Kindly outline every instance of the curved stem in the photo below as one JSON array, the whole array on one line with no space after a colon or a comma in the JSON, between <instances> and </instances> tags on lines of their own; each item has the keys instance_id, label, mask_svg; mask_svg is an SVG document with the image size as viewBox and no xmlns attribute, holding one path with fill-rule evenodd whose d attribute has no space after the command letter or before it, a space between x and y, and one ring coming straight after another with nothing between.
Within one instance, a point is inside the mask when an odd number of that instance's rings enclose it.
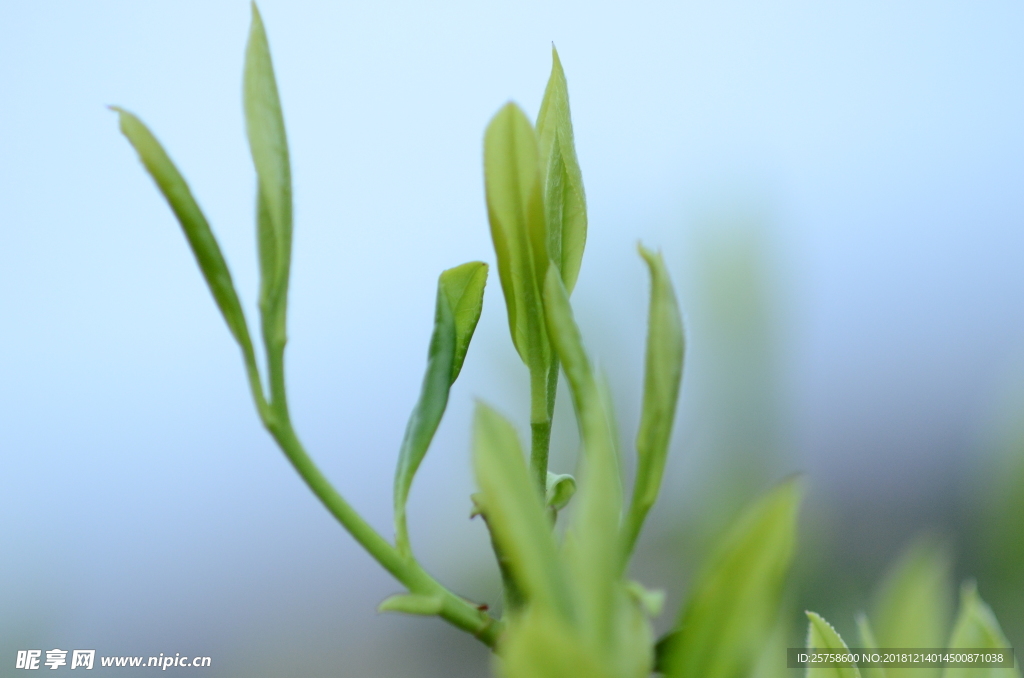
<instances>
[{"instance_id":1,"label":"curved stem","mask_svg":"<svg viewBox=\"0 0 1024 678\"><path fill-rule=\"evenodd\" d=\"M264 424L299 475L325 507L364 549L393 576L413 593L436 596L442 598L443 606L438 615L453 625L472 634L493 649L503 625L471 602L453 593L430 576L413 558L404 556L375 530L344 498L332 485L309 456L294 430L288 412L284 388L282 356L272 354L270 361L271 392L274 398L268 408Z\"/></svg>"}]
</instances>

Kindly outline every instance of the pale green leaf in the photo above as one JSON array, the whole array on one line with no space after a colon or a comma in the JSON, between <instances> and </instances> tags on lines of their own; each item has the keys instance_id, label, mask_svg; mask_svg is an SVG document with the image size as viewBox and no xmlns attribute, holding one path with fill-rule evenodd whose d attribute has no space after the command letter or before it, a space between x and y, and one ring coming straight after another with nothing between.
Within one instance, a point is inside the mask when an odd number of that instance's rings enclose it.
<instances>
[{"instance_id":1,"label":"pale green leaf","mask_svg":"<svg viewBox=\"0 0 1024 678\"><path fill-rule=\"evenodd\" d=\"M377 611L384 612L396 612L415 615L423 615L430 616L439 614L442 610L444 602L442 597L418 594L399 594L391 596L380 603Z\"/></svg>"},{"instance_id":2,"label":"pale green leaf","mask_svg":"<svg viewBox=\"0 0 1024 678\"><path fill-rule=\"evenodd\" d=\"M141 161L168 203L179 222L213 297L233 336L241 348L254 390L259 393L259 380L253 346L245 317L226 262L206 218L194 198L187 183L154 135L136 116L122 109L114 107L119 116L120 130L134 147Z\"/></svg>"},{"instance_id":3,"label":"pale green leaf","mask_svg":"<svg viewBox=\"0 0 1024 678\"><path fill-rule=\"evenodd\" d=\"M252 3L252 20L245 60L243 98L248 140L257 175L257 225L261 280L260 305L263 316L263 330L268 351L282 351L286 340L286 310L292 239L292 189L288 146L278 92L266 34L258 8Z\"/></svg>"},{"instance_id":4,"label":"pale green leaf","mask_svg":"<svg viewBox=\"0 0 1024 678\"><path fill-rule=\"evenodd\" d=\"M507 307L510 331L516 348L524 362L533 370L546 369L549 351L541 305L541 292L548 263L545 220L540 165L535 131L523 112L515 104L509 103L498 112L487 127L484 143L484 159L486 198L492 238L496 253L499 275Z\"/></svg>"},{"instance_id":5,"label":"pale green leaf","mask_svg":"<svg viewBox=\"0 0 1024 678\"><path fill-rule=\"evenodd\" d=\"M809 622L806 647L841 652L846 652L849 648L832 626L819 615L808 611L807 615ZM807 666L806 678L860 678L860 673L857 667Z\"/></svg>"},{"instance_id":6,"label":"pale green leaf","mask_svg":"<svg viewBox=\"0 0 1024 678\"><path fill-rule=\"evenodd\" d=\"M569 474L555 474L548 471L547 480L545 502L546 506L557 511L563 509L569 502L575 493L577 488L575 478Z\"/></svg>"},{"instance_id":7,"label":"pale green leaf","mask_svg":"<svg viewBox=\"0 0 1024 678\"><path fill-rule=\"evenodd\" d=\"M646 515L657 499L663 475L675 415L683 369L684 341L682 321L672 284L661 255L639 246L639 251L649 267L651 282L645 367L643 405L636 443L637 455L637 469L632 498L624 529L623 549L625 558L631 552Z\"/></svg>"},{"instance_id":8,"label":"pale green leaf","mask_svg":"<svg viewBox=\"0 0 1024 678\"><path fill-rule=\"evenodd\" d=\"M492 538L506 561L518 588L530 605L550 607L567 620L572 614L571 603L567 594L565 578L556 554L555 545L538 490L530 480L522 450L516 432L510 423L487 405L478 402L474 419L473 442L474 469L480 491L475 498L478 507L486 517Z\"/></svg>"},{"instance_id":9,"label":"pale green leaf","mask_svg":"<svg viewBox=\"0 0 1024 678\"><path fill-rule=\"evenodd\" d=\"M772 626L777 618L783 586L791 561L796 539L796 521L803 488L797 478L785 482L749 506L731 526L704 565L693 586L680 618L676 635L664 649L662 662L667 676L674 678L732 678L748 674L770 635Z\"/></svg>"},{"instance_id":10,"label":"pale green leaf","mask_svg":"<svg viewBox=\"0 0 1024 678\"><path fill-rule=\"evenodd\" d=\"M941 648L948 637L952 613L953 585L951 575L951 559L947 547L934 537L925 536L918 539L908 547L888 572L875 596L874 612L871 617L877 640L882 648ZM907 668L891 667L887 669L887 678L937 678L941 671L937 668Z\"/></svg>"},{"instance_id":11,"label":"pale green leaf","mask_svg":"<svg viewBox=\"0 0 1024 678\"><path fill-rule=\"evenodd\" d=\"M947 648L973 648L991 650L1011 649L1011 647L990 607L979 596L976 585L973 581L968 581L961 588L959 610ZM1017 668L973 668L947 667L943 674L943 678L1019 678L1021 674Z\"/></svg>"},{"instance_id":12,"label":"pale green leaf","mask_svg":"<svg viewBox=\"0 0 1024 678\"><path fill-rule=\"evenodd\" d=\"M865 650L878 650L879 646L872 629L868 617L863 613L858 613L856 619L861 645ZM887 678L887 673L885 667L865 667L862 672L864 678Z\"/></svg>"},{"instance_id":13,"label":"pale green leaf","mask_svg":"<svg viewBox=\"0 0 1024 678\"><path fill-rule=\"evenodd\" d=\"M566 80L557 51L552 46L552 70L537 119L537 131L539 142L547 219L549 256L559 269L566 289L571 294L578 277L587 234L587 221L586 202L581 173L576 155Z\"/></svg>"},{"instance_id":14,"label":"pale green leaf","mask_svg":"<svg viewBox=\"0 0 1024 678\"><path fill-rule=\"evenodd\" d=\"M452 311L455 327L455 351L450 381L454 383L460 373L471 340L481 314L484 290L488 273L488 265L482 262L469 262L443 272L439 283L448 299L449 305Z\"/></svg>"},{"instance_id":15,"label":"pale green leaf","mask_svg":"<svg viewBox=\"0 0 1024 678\"><path fill-rule=\"evenodd\" d=\"M648 589L638 582L634 581L630 581L626 583L626 590L649 616L656 617L661 614L665 600L665 591L660 589Z\"/></svg>"},{"instance_id":16,"label":"pale green leaf","mask_svg":"<svg viewBox=\"0 0 1024 678\"><path fill-rule=\"evenodd\" d=\"M614 546L618 541L622 502L622 493L617 448L608 400L594 374L573 315L567 292L555 267L550 265L544 291L544 305L549 335L568 380L581 435L583 454L580 464L580 486L570 529L576 542L573 549L573 582L579 594L580 621L588 637L606 642L612 631L615 589L621 574L621 561Z\"/></svg>"},{"instance_id":17,"label":"pale green leaf","mask_svg":"<svg viewBox=\"0 0 1024 678\"><path fill-rule=\"evenodd\" d=\"M594 652L563 617L545 607L531 606L523 615L515 617L511 620L499 646L496 664L496 674L504 678L619 678L607 661L603 661L602 653Z\"/></svg>"}]
</instances>

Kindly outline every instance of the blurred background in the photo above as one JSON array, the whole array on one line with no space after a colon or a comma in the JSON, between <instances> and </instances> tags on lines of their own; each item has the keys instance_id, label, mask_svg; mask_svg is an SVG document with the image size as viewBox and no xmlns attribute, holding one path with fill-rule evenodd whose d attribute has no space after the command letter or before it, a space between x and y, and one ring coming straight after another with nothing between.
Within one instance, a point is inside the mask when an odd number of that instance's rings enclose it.
<instances>
[{"instance_id":1,"label":"blurred background","mask_svg":"<svg viewBox=\"0 0 1024 678\"><path fill-rule=\"evenodd\" d=\"M296 211L289 354L292 412L308 449L337 487L383 533L391 536L391 481L400 438L422 376L437 273L472 258L493 261L482 191L481 142L486 121L510 97L535 116L557 44L567 75L590 216L588 248L573 302L589 347L610 377L626 451L638 424L647 282L635 243L662 248L679 290L688 330L687 372L665 487L639 546L634 575L670 596L657 628L667 629L708 545L743 505L786 475L803 471L808 484L800 549L780 635L800 626L804 607L821 611L847 636L891 563L922 532L948 557L954 582L973 576L1016 647L1024 647L1024 179L1024 8L1018 2L745 2L291 3L262 1L291 143ZM0 675L11 675L16 649L95 648L100 655L208 654L207 676L482 676L488 674L486 649L441 622L375 613L375 604L400 588L366 556L309 493L258 424L234 347L174 219L104 106L123 105L149 123L184 173L219 237L252 320L255 316L254 180L241 115L241 70L250 12L246 2L9 2L0 3L0 290L0 543ZM469 596L494 603L501 594L483 528L470 514L469 420L474 398L487 400L528 430L527 376L509 341L501 291L493 276L475 340L440 431L414 485L410 506L414 547L436 577ZM572 471L576 438L564 389L554 436L555 471Z\"/></svg>"}]
</instances>

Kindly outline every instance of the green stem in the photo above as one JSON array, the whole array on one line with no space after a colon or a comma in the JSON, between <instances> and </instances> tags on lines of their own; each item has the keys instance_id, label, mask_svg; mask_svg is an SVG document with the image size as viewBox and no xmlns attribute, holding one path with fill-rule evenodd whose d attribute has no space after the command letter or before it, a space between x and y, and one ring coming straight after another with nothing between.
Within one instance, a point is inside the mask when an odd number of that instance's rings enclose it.
<instances>
[{"instance_id":1,"label":"green stem","mask_svg":"<svg viewBox=\"0 0 1024 678\"><path fill-rule=\"evenodd\" d=\"M559 370L559 363L554 357L546 370L531 370L531 444L530 467L541 493L541 497L545 496L546 491L551 431Z\"/></svg>"},{"instance_id":2,"label":"green stem","mask_svg":"<svg viewBox=\"0 0 1024 678\"><path fill-rule=\"evenodd\" d=\"M471 602L453 593L428 574L413 558L404 556L375 530L344 498L331 484L309 456L294 430L289 416L283 373L283 351L271 350L268 356L272 402L264 409L257 405L264 417L264 424L299 475L318 499L358 543L382 566L413 593L441 597L443 604L439 616L451 624L473 635L489 647L494 647L503 625Z\"/></svg>"}]
</instances>

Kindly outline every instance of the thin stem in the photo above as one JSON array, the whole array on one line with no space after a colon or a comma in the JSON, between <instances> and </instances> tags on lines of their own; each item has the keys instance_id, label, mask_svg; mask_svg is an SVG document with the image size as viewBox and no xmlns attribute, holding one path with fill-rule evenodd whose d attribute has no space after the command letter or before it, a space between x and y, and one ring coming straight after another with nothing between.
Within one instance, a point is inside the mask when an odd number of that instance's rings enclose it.
<instances>
[{"instance_id":1,"label":"thin stem","mask_svg":"<svg viewBox=\"0 0 1024 678\"><path fill-rule=\"evenodd\" d=\"M546 491L551 431L560 364L554 357L547 370L531 370L531 445L530 468L540 490L541 496L545 496Z\"/></svg>"},{"instance_id":2,"label":"thin stem","mask_svg":"<svg viewBox=\"0 0 1024 678\"><path fill-rule=\"evenodd\" d=\"M270 387L273 399L267 410L264 424L299 475L318 499L359 544L382 566L413 593L441 597L443 604L439 616L458 628L471 633L489 647L494 647L503 625L471 602L453 593L430 576L413 558L404 556L375 530L344 498L331 484L309 456L294 430L288 412L283 373L283 351L271 351L268 360L270 375Z\"/></svg>"}]
</instances>

